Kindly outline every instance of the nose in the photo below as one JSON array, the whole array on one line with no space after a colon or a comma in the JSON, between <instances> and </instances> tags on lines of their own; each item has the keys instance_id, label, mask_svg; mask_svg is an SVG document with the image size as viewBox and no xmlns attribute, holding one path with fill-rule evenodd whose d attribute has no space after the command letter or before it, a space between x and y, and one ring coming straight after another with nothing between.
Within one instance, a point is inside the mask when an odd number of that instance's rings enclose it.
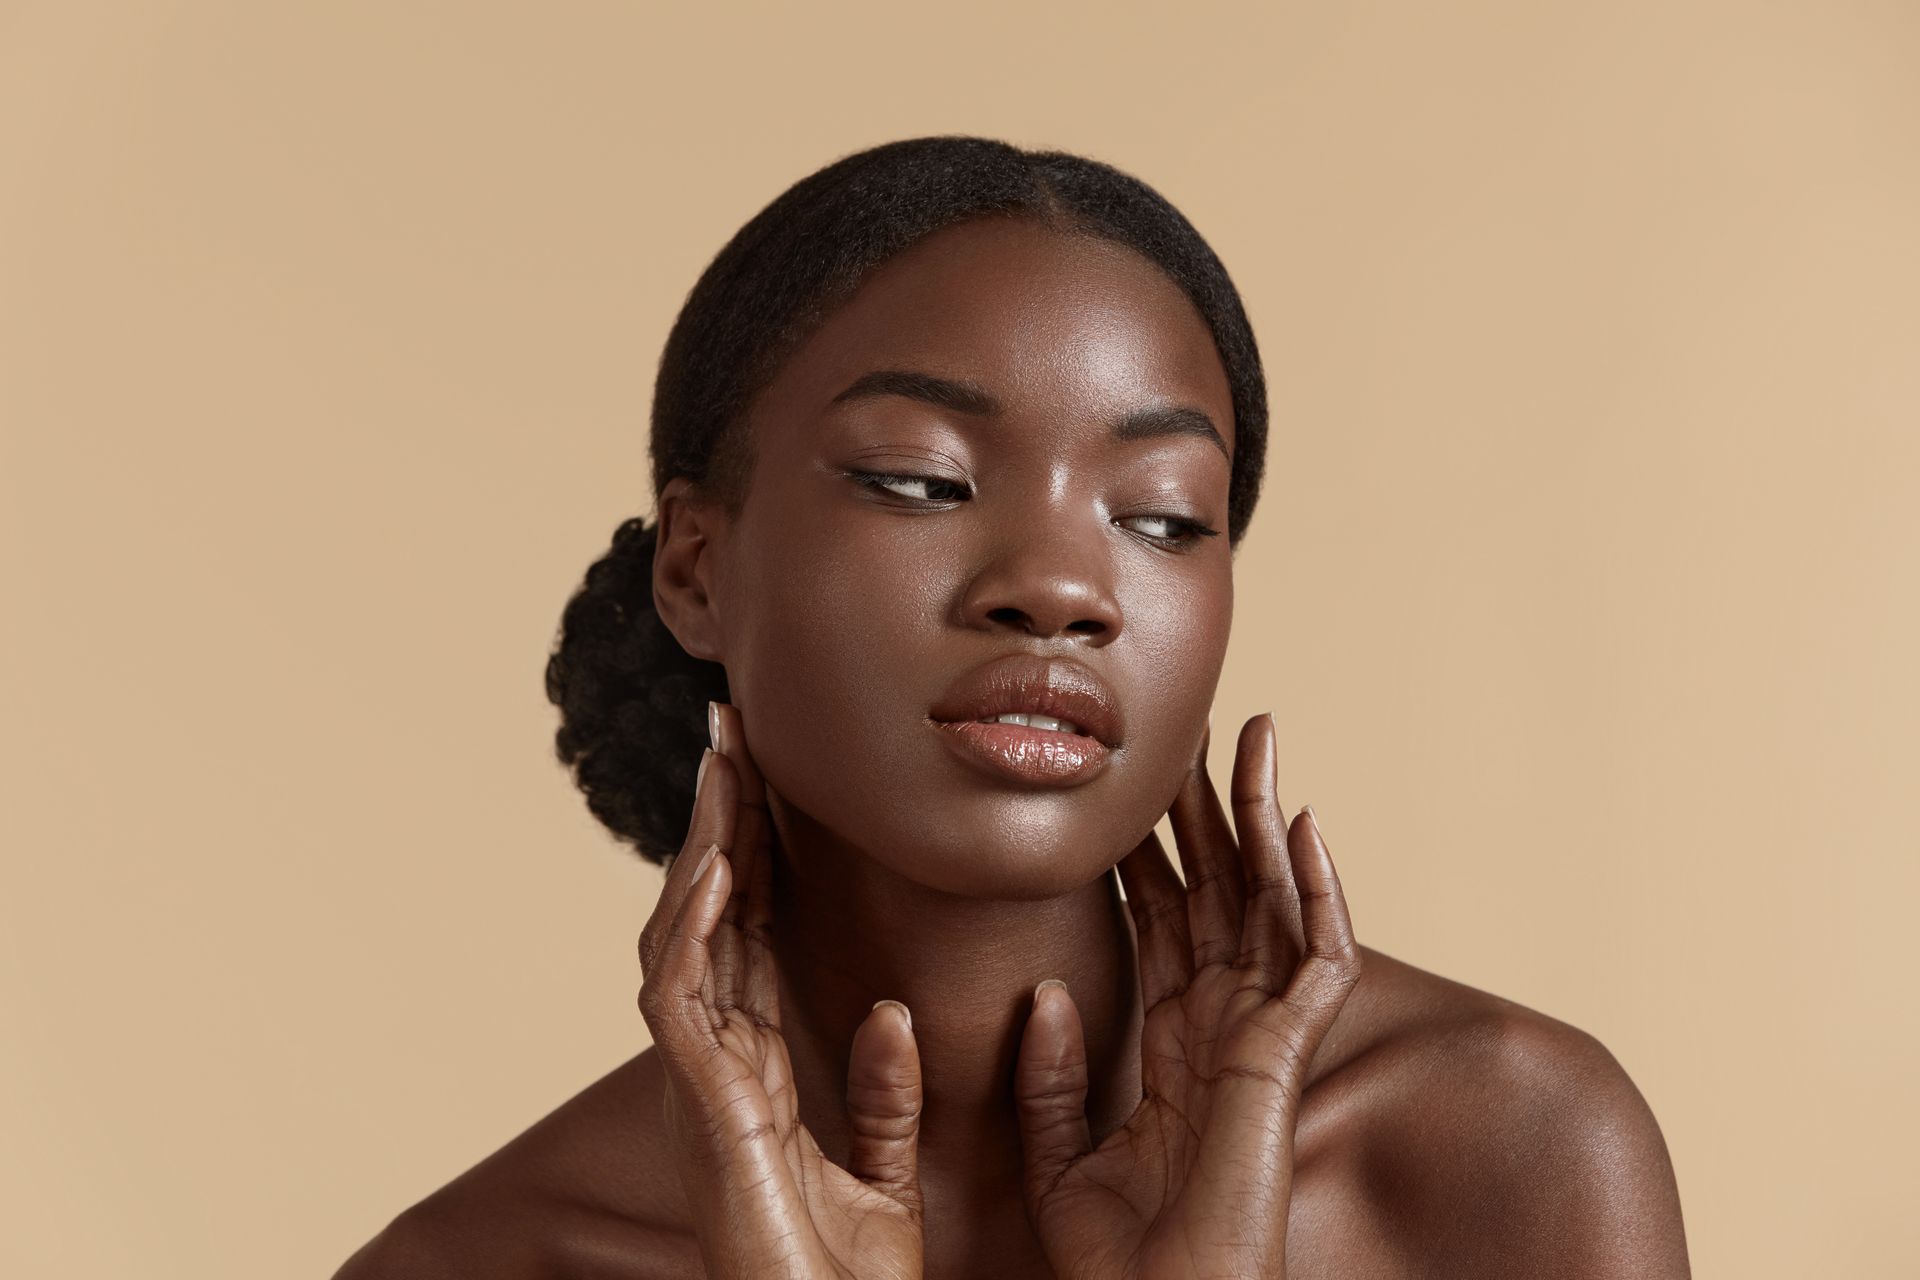
<instances>
[{"instance_id":1,"label":"nose","mask_svg":"<svg viewBox=\"0 0 1920 1280\"><path fill-rule=\"evenodd\" d=\"M1007 526L968 585L960 605L965 626L982 630L1008 629L1039 637L1079 638L1098 648L1110 643L1121 634L1123 620L1115 589L1112 557L1105 522L1094 521L1084 528L1062 516Z\"/></svg>"}]
</instances>

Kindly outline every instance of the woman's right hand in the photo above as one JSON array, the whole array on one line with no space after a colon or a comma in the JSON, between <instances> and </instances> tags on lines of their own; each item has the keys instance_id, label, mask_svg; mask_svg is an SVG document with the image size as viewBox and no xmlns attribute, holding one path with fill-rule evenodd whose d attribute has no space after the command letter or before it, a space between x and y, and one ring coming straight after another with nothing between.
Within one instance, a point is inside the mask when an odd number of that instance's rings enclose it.
<instances>
[{"instance_id":1,"label":"woman's right hand","mask_svg":"<svg viewBox=\"0 0 1920 1280\"><path fill-rule=\"evenodd\" d=\"M640 941L643 981L638 1002L667 1075L666 1125L708 1274L714 1278L912 1280L922 1275L923 1213L917 1158L921 1100L920 1066L909 1015L896 1001L877 1003L854 1036L848 1078L848 1110L852 1143L848 1170L833 1164L798 1118L798 1099L779 1021L778 980L769 941L773 834L760 778L746 750L741 713L729 704L710 704L710 728L717 750L705 754L689 832Z\"/></svg>"}]
</instances>

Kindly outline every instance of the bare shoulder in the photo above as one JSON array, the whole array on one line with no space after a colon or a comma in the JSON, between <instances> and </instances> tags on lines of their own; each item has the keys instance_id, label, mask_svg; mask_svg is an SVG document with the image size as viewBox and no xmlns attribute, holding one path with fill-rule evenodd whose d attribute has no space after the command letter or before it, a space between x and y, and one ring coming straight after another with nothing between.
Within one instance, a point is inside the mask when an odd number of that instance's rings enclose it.
<instances>
[{"instance_id":1,"label":"bare shoulder","mask_svg":"<svg viewBox=\"0 0 1920 1280\"><path fill-rule=\"evenodd\" d=\"M1612 1053L1595 1036L1553 1017L1364 948L1364 974L1350 999L1355 1019L1321 1077L1328 1099L1323 1111L1358 1157L1347 1173L1374 1221L1422 1275L1683 1277L1689 1274L1676 1180L1660 1128L1643 1096ZM1303 1113L1302 1153L1309 1134Z\"/></svg>"},{"instance_id":2,"label":"bare shoulder","mask_svg":"<svg viewBox=\"0 0 1920 1280\"><path fill-rule=\"evenodd\" d=\"M403 1212L343 1264L333 1280L506 1280L564 1275L603 1280L666 1280L703 1275L696 1245L678 1224L684 1221L684 1202L672 1167L659 1158L661 1079L655 1054L649 1049L603 1076L469 1170Z\"/></svg>"}]
</instances>

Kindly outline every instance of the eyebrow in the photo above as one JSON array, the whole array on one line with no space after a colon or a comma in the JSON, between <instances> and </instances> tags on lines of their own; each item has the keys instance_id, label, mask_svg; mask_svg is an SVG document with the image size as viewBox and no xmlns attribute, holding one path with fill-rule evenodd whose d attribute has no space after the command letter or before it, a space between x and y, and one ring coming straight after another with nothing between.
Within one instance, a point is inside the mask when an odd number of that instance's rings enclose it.
<instances>
[{"instance_id":1,"label":"eyebrow","mask_svg":"<svg viewBox=\"0 0 1920 1280\"><path fill-rule=\"evenodd\" d=\"M977 384L909 370L878 370L864 374L833 398L834 404L881 396L902 396L972 416L992 416L1002 410L998 401ZM1231 453L1217 427L1205 412L1190 406L1171 406L1133 411L1110 423L1114 439L1129 441L1162 436L1185 435L1206 439L1231 461Z\"/></svg>"}]
</instances>

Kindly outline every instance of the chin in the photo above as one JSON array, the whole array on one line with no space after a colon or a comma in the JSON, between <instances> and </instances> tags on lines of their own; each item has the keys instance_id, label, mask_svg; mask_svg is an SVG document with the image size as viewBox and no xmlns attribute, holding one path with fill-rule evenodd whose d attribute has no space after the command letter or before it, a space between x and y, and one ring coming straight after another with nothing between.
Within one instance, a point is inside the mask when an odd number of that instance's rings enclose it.
<instances>
[{"instance_id":1,"label":"chin","mask_svg":"<svg viewBox=\"0 0 1920 1280\"><path fill-rule=\"evenodd\" d=\"M1141 803L1136 787L1132 804L1120 803L1109 787L1040 791L949 787L923 801L898 803L888 811L844 814L845 825L822 824L841 833L842 843L919 885L959 896L987 900L1041 900L1072 892L1099 878L1135 847L1165 812L1166 804Z\"/></svg>"},{"instance_id":2,"label":"chin","mask_svg":"<svg viewBox=\"0 0 1920 1280\"><path fill-rule=\"evenodd\" d=\"M954 895L983 900L1040 900L1073 892L1098 879L1129 853L1165 814L1186 773L1181 748L1149 752L1117 747L1097 775L1077 784L1021 782L977 765L944 741L944 731L910 718L852 714L817 690L777 687L747 715L756 764L788 813L798 858L816 844L829 859L848 855L880 864L915 884ZM1141 741L1182 743L1182 732L1150 720L1140 726Z\"/></svg>"}]
</instances>

